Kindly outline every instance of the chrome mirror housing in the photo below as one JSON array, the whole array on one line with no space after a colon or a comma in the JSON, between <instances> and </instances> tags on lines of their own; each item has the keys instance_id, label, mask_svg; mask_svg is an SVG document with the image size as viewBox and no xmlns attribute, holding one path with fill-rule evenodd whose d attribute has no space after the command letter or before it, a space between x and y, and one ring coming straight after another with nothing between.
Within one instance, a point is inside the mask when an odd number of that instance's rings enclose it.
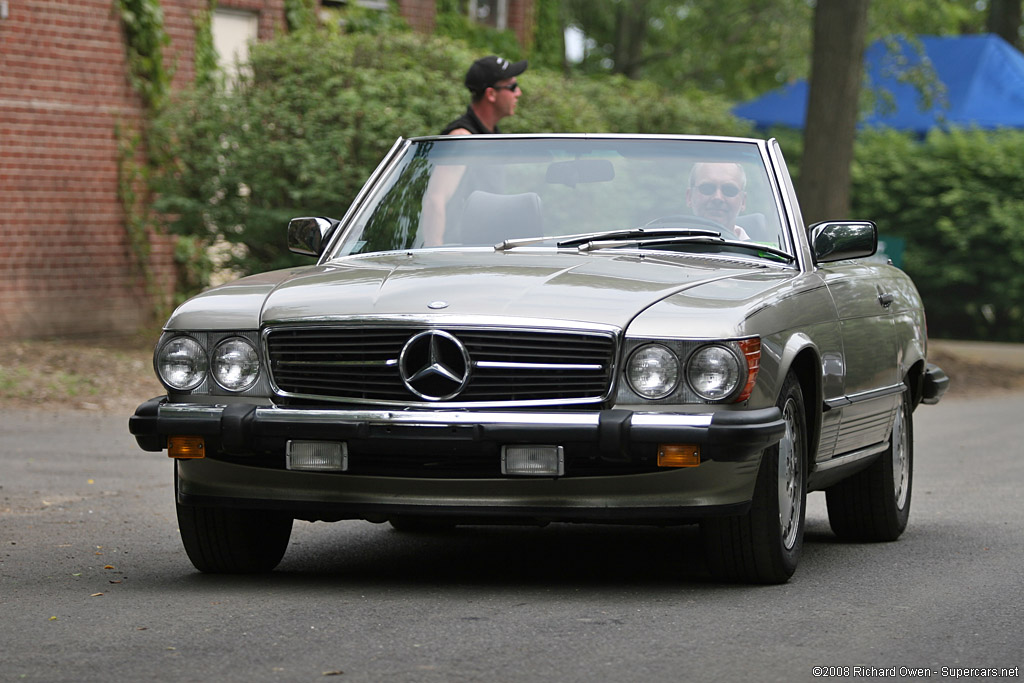
<instances>
[{"instance_id":1,"label":"chrome mirror housing","mask_svg":"<svg viewBox=\"0 0 1024 683\"><path fill-rule=\"evenodd\" d=\"M871 221L826 221L813 224L809 229L812 252L817 263L823 263L867 257L876 253L878 244L877 226Z\"/></svg>"},{"instance_id":2,"label":"chrome mirror housing","mask_svg":"<svg viewBox=\"0 0 1024 683\"><path fill-rule=\"evenodd\" d=\"M302 217L293 219L289 222L287 233L288 247L291 252L308 256L319 257L323 252L331 236L340 222L334 219L323 217Z\"/></svg>"}]
</instances>

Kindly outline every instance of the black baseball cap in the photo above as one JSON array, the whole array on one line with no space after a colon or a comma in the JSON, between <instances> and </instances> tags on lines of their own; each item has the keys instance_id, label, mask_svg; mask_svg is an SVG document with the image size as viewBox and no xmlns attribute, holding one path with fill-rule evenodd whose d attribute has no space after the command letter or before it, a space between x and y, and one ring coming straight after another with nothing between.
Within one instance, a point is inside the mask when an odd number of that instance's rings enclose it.
<instances>
[{"instance_id":1,"label":"black baseball cap","mask_svg":"<svg viewBox=\"0 0 1024 683\"><path fill-rule=\"evenodd\" d=\"M465 86L474 93L481 93L499 81L517 76L525 71L527 67L527 60L512 63L503 58L495 56L489 56L476 60L468 70L465 79Z\"/></svg>"}]
</instances>

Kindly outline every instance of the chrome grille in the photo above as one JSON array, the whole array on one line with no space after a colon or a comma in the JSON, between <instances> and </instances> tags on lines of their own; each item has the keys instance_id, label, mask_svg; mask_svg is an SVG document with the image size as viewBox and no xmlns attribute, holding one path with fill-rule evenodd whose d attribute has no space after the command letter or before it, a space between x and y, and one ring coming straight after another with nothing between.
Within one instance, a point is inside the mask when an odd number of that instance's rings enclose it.
<instances>
[{"instance_id":1,"label":"chrome grille","mask_svg":"<svg viewBox=\"0 0 1024 683\"><path fill-rule=\"evenodd\" d=\"M444 331L456 337L464 345L471 362L470 378L462 392L443 403L590 402L602 399L609 391L616 346L613 335L589 332L445 327ZM403 384L398 361L404 345L414 336L433 327L375 327L271 328L265 337L273 382L282 394L292 397L357 402L424 403Z\"/></svg>"}]
</instances>

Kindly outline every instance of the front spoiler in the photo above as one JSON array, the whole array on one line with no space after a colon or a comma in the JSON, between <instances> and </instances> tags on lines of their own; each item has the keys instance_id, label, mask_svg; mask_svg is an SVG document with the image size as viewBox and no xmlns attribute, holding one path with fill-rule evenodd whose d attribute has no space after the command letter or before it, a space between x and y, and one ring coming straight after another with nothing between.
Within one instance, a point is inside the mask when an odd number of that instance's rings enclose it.
<instances>
[{"instance_id":1,"label":"front spoiler","mask_svg":"<svg viewBox=\"0 0 1024 683\"><path fill-rule=\"evenodd\" d=\"M163 396L141 404L129 421L129 429L142 449L155 452L165 449L167 435L215 436L224 452L244 455L285 439L426 440L456 442L550 444L570 441L591 444L604 456L613 460L628 452L631 445L639 443L686 443L699 445L704 459L727 461L748 460L779 441L786 431L779 408L689 414L624 410L524 412L438 410L434 411L390 411L284 407L247 404L220 405L170 402Z\"/></svg>"}]
</instances>

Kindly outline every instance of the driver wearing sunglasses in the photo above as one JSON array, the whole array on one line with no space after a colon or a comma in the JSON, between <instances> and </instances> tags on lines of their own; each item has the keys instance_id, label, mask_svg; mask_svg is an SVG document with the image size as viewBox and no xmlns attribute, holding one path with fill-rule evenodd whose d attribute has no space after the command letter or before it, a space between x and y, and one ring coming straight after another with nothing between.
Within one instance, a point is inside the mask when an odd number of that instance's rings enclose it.
<instances>
[{"instance_id":1,"label":"driver wearing sunglasses","mask_svg":"<svg viewBox=\"0 0 1024 683\"><path fill-rule=\"evenodd\" d=\"M700 162L695 164L691 172L689 186L686 192L686 202L697 216L716 222L732 234L725 236L739 240L750 240L750 237L744 229L736 224L736 219L746 206L746 175L741 165L729 162Z\"/></svg>"}]
</instances>

